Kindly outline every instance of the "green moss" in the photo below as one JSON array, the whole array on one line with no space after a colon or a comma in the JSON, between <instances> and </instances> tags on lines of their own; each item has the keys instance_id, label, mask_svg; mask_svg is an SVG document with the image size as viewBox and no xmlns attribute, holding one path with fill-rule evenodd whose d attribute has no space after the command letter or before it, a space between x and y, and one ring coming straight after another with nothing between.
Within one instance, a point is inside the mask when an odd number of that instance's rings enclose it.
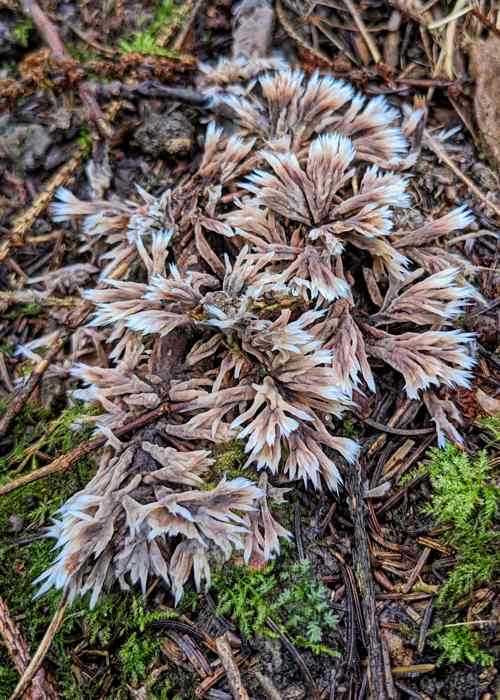
<instances>
[{"instance_id":1,"label":"green moss","mask_svg":"<svg viewBox=\"0 0 500 700\"><path fill-rule=\"evenodd\" d=\"M27 304L21 305L16 305L16 308L5 315L8 320L16 320L19 316L23 316L29 318L37 317L43 312L43 308L38 302L34 301Z\"/></svg>"},{"instance_id":2,"label":"green moss","mask_svg":"<svg viewBox=\"0 0 500 700\"><path fill-rule=\"evenodd\" d=\"M248 638L258 635L271 637L275 636L268 626L266 621L269 616L297 647L307 649L316 654L326 654L334 656L338 653L324 642L336 628L336 618L332 615L328 600L328 592L322 583L318 581L309 562L296 563L283 567L280 572L275 571L274 564L261 571L256 571L248 567L226 567L214 577L213 590L218 602L217 609L219 614L231 616L243 634Z\"/></svg>"},{"instance_id":3,"label":"green moss","mask_svg":"<svg viewBox=\"0 0 500 700\"><path fill-rule=\"evenodd\" d=\"M358 422L356 422L350 419L346 419L341 422L340 428L343 436L358 440L362 438L364 434L363 426Z\"/></svg>"},{"instance_id":4,"label":"green moss","mask_svg":"<svg viewBox=\"0 0 500 700\"><path fill-rule=\"evenodd\" d=\"M123 671L127 678L134 684L136 684L147 676L148 670L154 660L158 656L160 649L160 640L141 637L134 631L122 646L119 652L119 657L122 665Z\"/></svg>"},{"instance_id":5,"label":"green moss","mask_svg":"<svg viewBox=\"0 0 500 700\"><path fill-rule=\"evenodd\" d=\"M431 642L432 646L441 652L438 660L438 664L455 663L466 663L477 664L487 667L492 666L495 658L481 649L481 638L479 634L473 631L466 623L462 625L452 626L446 626L433 630L432 634L433 638Z\"/></svg>"},{"instance_id":6,"label":"green moss","mask_svg":"<svg viewBox=\"0 0 500 700\"><path fill-rule=\"evenodd\" d=\"M500 417L489 416L479 419L478 423L481 427L485 429L491 434L493 443L500 443Z\"/></svg>"},{"instance_id":7,"label":"green moss","mask_svg":"<svg viewBox=\"0 0 500 700\"><path fill-rule=\"evenodd\" d=\"M160 32L170 26L183 21L187 10L182 6L175 6L173 0L163 0L148 27L139 32L135 33L130 40L120 40L119 47L123 52L130 53L138 53L146 55L153 55L165 57L176 58L177 54L174 52L158 45L157 40Z\"/></svg>"},{"instance_id":8,"label":"green moss","mask_svg":"<svg viewBox=\"0 0 500 700\"><path fill-rule=\"evenodd\" d=\"M77 138L77 142L82 150L84 160L90 158L92 151L92 137L91 130L87 127L81 127Z\"/></svg>"},{"instance_id":9,"label":"green moss","mask_svg":"<svg viewBox=\"0 0 500 700\"><path fill-rule=\"evenodd\" d=\"M232 479L247 474L248 476L248 471L243 466L246 460L246 456L244 450L244 443L238 440L225 444L216 446L214 453L215 464L213 465L211 470L217 480L221 479L225 474L227 479Z\"/></svg>"},{"instance_id":10,"label":"green moss","mask_svg":"<svg viewBox=\"0 0 500 700\"><path fill-rule=\"evenodd\" d=\"M28 46L30 35L34 27L33 23L30 19L26 19L19 22L14 29L14 36L18 44L24 48Z\"/></svg>"},{"instance_id":11,"label":"green moss","mask_svg":"<svg viewBox=\"0 0 500 700\"><path fill-rule=\"evenodd\" d=\"M485 451L479 452L472 458L453 445L449 445L444 449L434 449L430 451L430 459L427 468L432 488L431 502L424 509L437 526L446 526L445 541L454 551L457 562L440 591L438 601L441 605L450 606L462 596L470 594L476 586L491 579L499 569L498 537L494 524L498 511L499 496L498 490L493 483L492 469Z\"/></svg>"}]
</instances>

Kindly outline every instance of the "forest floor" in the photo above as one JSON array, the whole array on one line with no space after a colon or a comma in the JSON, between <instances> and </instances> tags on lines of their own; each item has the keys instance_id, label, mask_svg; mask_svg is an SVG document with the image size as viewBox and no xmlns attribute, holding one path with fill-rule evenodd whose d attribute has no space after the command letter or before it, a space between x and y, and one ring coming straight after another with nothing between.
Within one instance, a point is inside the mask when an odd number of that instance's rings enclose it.
<instances>
[{"instance_id":1,"label":"forest floor","mask_svg":"<svg viewBox=\"0 0 500 700\"><path fill-rule=\"evenodd\" d=\"M235 559L215 570L209 593L196 593L190 584L178 608L167 590L156 581L143 596L137 591L106 593L92 612L84 600L62 610L58 592L33 600L33 580L50 565L54 552L42 533L57 509L95 474L99 448L88 430L69 430L83 409L68 400L69 376L46 376L47 366L70 355L69 339L89 320L92 308L81 296L79 287L96 285L96 275L47 293L31 279L63 266L96 261L84 250L76 228L52 222L48 207L61 184L85 199L85 167L107 148L112 176L111 191L123 200L132 197L135 183L156 196L193 167L200 154L206 120L202 111L158 97L93 92L92 86L143 83L182 88L196 85L197 61L214 62L231 49L231 1L223 0L164 1L160 6L148 0L66 1L0 0L0 551L0 700L9 699L42 642L41 668L20 697L43 698L230 699L241 680L241 698L277 700L391 698L487 700L500 696L498 671L499 573L496 508L500 437L499 376L500 93L500 12L494 3L389 0L277 1L273 42L293 65L343 78L369 96L385 94L394 105L424 104L428 114L425 144L409 185L424 217L440 215L464 203L474 212L476 224L447 243L478 267L475 283L487 302L460 320L463 328L477 335L478 363L473 388L451 393L464 418L465 449L450 445L438 451L434 429L420 401L410 401L381 369L377 394L338 427L342 435L356 438L363 446L358 468L335 497L298 487L280 510L281 521L295 536L269 568L253 569ZM45 364L15 353L18 346L58 329L65 341L45 352ZM238 442L216 447L217 467L231 474L243 474L243 446ZM459 126L444 150L431 134ZM228 631L230 651L219 648L215 640ZM61 617L53 635L48 625ZM231 663L237 677L229 686Z\"/></svg>"}]
</instances>

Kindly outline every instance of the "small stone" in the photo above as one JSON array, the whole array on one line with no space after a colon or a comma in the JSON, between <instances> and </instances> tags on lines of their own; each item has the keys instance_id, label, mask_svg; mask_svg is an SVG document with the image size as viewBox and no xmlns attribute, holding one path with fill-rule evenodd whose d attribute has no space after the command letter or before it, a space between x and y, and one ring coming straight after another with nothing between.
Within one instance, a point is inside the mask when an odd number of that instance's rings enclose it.
<instances>
[{"instance_id":1,"label":"small stone","mask_svg":"<svg viewBox=\"0 0 500 700\"><path fill-rule=\"evenodd\" d=\"M173 157L184 156L192 150L194 143L194 128L184 114L178 110L167 114L150 113L146 115L142 124L135 133L134 142L145 153L149 155L157 155L161 154Z\"/></svg>"}]
</instances>

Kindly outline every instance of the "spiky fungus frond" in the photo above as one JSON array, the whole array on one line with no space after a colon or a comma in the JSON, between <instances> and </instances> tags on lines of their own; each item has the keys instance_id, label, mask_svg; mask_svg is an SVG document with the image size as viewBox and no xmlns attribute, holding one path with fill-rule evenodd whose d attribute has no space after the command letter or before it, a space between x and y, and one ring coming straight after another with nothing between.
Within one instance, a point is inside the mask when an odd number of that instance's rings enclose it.
<instances>
[{"instance_id":1,"label":"spiky fungus frond","mask_svg":"<svg viewBox=\"0 0 500 700\"><path fill-rule=\"evenodd\" d=\"M122 588L139 583L144 593L149 576L159 576L171 589L177 604L182 596L185 583L193 571L196 588L201 589L203 581L209 588L211 561L228 559L234 550L242 550L247 561L256 551L268 561L279 552L279 537L290 538L290 534L270 517L265 492L246 478L224 479L213 488L206 490L203 478L214 462L209 452L202 450L184 452L144 441L124 447L123 451L110 461L104 459L97 473L84 489L76 494L63 505L47 534L56 540L55 547L61 549L52 566L33 583L41 585L37 597L52 588L69 590L70 601L91 590L90 607L94 606L102 590L109 588L116 580Z\"/></svg>"}]
</instances>

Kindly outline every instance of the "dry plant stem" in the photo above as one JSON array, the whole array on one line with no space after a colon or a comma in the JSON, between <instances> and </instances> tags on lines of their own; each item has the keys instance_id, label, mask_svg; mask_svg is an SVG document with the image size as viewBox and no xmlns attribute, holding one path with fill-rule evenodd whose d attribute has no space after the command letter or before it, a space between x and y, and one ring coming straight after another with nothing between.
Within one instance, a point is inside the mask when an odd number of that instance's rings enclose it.
<instances>
[{"instance_id":1,"label":"dry plant stem","mask_svg":"<svg viewBox=\"0 0 500 700\"><path fill-rule=\"evenodd\" d=\"M500 29L493 23L483 14L476 8L473 8L471 11L474 16L482 22L485 26L489 28L491 32L500 38Z\"/></svg>"},{"instance_id":2,"label":"dry plant stem","mask_svg":"<svg viewBox=\"0 0 500 700\"><path fill-rule=\"evenodd\" d=\"M383 659L385 684L387 692L387 698L390 700L396 700L399 696L394 685L394 681L392 676L391 667L389 646L383 630L380 631L382 653Z\"/></svg>"},{"instance_id":3,"label":"dry plant stem","mask_svg":"<svg viewBox=\"0 0 500 700\"><path fill-rule=\"evenodd\" d=\"M182 27L173 45L173 50L180 52L183 50L186 40L188 36L191 31L192 27L197 15L203 5L205 0L197 0L192 8L188 18Z\"/></svg>"},{"instance_id":4,"label":"dry plant stem","mask_svg":"<svg viewBox=\"0 0 500 700\"><path fill-rule=\"evenodd\" d=\"M490 201L487 197L459 168L448 155L443 147L432 136L426 129L424 135L424 143L428 148L434 152L438 159L448 166L459 179L466 184L469 189L488 207L500 218L500 208L494 202Z\"/></svg>"},{"instance_id":5,"label":"dry plant stem","mask_svg":"<svg viewBox=\"0 0 500 700\"><path fill-rule=\"evenodd\" d=\"M23 673L29 665L30 655L28 645L16 623L12 617L4 600L0 596L0 634L3 639L6 649L20 675ZM56 700L59 696L57 691L52 685L46 676L43 669L40 667L33 677L31 687L26 694L26 699L31 698L31 700Z\"/></svg>"},{"instance_id":6,"label":"dry plant stem","mask_svg":"<svg viewBox=\"0 0 500 700\"><path fill-rule=\"evenodd\" d=\"M398 676L406 676L414 674L431 673L435 671L437 667L436 664L419 664L406 666L396 667L392 668L392 674Z\"/></svg>"},{"instance_id":7,"label":"dry plant stem","mask_svg":"<svg viewBox=\"0 0 500 700\"><path fill-rule=\"evenodd\" d=\"M350 12L357 27L366 44L375 63L379 63L382 57L375 43L371 37L361 17L352 0L342 0Z\"/></svg>"},{"instance_id":8,"label":"dry plant stem","mask_svg":"<svg viewBox=\"0 0 500 700\"><path fill-rule=\"evenodd\" d=\"M15 689L9 700L16 700L21 697L39 669L62 622L67 608L68 590L66 589L63 593L55 614L39 646L32 659L23 673Z\"/></svg>"},{"instance_id":9,"label":"dry plant stem","mask_svg":"<svg viewBox=\"0 0 500 700\"><path fill-rule=\"evenodd\" d=\"M66 185L76 169L80 166L82 159L82 149L78 146L70 158L49 181L44 189L36 198L27 210L23 212L14 220L12 228L8 236L0 245L0 261L3 261L8 256L12 246L21 246L24 242L24 237L51 201L56 190L61 186Z\"/></svg>"},{"instance_id":10,"label":"dry plant stem","mask_svg":"<svg viewBox=\"0 0 500 700\"><path fill-rule=\"evenodd\" d=\"M13 398L0 422L0 438L3 437L9 428L11 423L20 412L38 384L51 362L61 349L67 337L66 334L55 342L54 346L49 349L46 356L36 365L31 374L28 381Z\"/></svg>"},{"instance_id":11,"label":"dry plant stem","mask_svg":"<svg viewBox=\"0 0 500 700\"><path fill-rule=\"evenodd\" d=\"M79 459L105 445L107 438L103 436L80 445L70 452L58 457L49 464L39 469L18 478L0 487L0 497L9 493L27 484L38 480L55 473L61 473L67 470ZM129 432L139 429L168 412L169 408L169 404L163 404L158 408L143 415L121 427L114 430L114 434L119 437Z\"/></svg>"},{"instance_id":12,"label":"dry plant stem","mask_svg":"<svg viewBox=\"0 0 500 700\"><path fill-rule=\"evenodd\" d=\"M384 662L379 629L376 617L376 610L375 591L371 566L365 503L363 496L363 470L360 465L356 468L347 469L347 485L349 493L349 501L354 530L353 570L360 595L367 641L368 663L369 697L375 699L388 697L387 690L384 686Z\"/></svg>"},{"instance_id":13,"label":"dry plant stem","mask_svg":"<svg viewBox=\"0 0 500 700\"><path fill-rule=\"evenodd\" d=\"M234 700L249 700L249 696L243 685L238 667L235 661L229 641L226 634L216 638L216 650L226 673L227 680Z\"/></svg>"}]
</instances>

